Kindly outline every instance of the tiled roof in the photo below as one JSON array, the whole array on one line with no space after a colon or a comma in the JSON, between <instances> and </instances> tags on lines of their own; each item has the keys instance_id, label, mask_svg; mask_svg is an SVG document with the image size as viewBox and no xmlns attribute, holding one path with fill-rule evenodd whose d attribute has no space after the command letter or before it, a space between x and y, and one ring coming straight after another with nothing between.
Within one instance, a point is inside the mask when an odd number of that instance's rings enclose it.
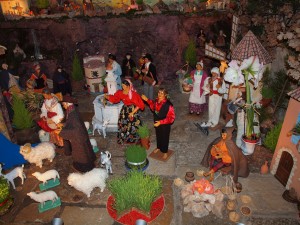
<instances>
[{"instance_id":1,"label":"tiled roof","mask_svg":"<svg viewBox=\"0 0 300 225\"><path fill-rule=\"evenodd\" d=\"M288 95L289 96L292 98L293 98L298 101L300 102L300 87L296 88L296 89L289 92Z\"/></svg>"},{"instance_id":2,"label":"tiled roof","mask_svg":"<svg viewBox=\"0 0 300 225\"><path fill-rule=\"evenodd\" d=\"M257 56L259 57L259 61L265 65L271 63L272 61L271 57L253 33L249 30L248 32L243 38L237 45L234 49L232 53L232 59L242 61L252 56Z\"/></svg>"}]
</instances>

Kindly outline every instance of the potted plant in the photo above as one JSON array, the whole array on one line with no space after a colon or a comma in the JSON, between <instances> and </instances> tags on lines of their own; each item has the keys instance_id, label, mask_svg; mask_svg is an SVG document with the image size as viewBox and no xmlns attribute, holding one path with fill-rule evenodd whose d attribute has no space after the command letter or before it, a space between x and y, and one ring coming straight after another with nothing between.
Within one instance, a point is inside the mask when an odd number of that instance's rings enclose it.
<instances>
[{"instance_id":1,"label":"potted plant","mask_svg":"<svg viewBox=\"0 0 300 225\"><path fill-rule=\"evenodd\" d=\"M9 185L6 179L2 176L0 176L0 216L1 216L8 212L8 211L12 205L14 201L10 194L9 187Z\"/></svg>"},{"instance_id":2,"label":"potted plant","mask_svg":"<svg viewBox=\"0 0 300 225\"><path fill-rule=\"evenodd\" d=\"M125 157L126 161L125 164L126 168L130 170L135 169L144 171L148 166L149 164L147 157L146 149L143 147L139 145L129 145L125 150Z\"/></svg>"},{"instance_id":3,"label":"potted plant","mask_svg":"<svg viewBox=\"0 0 300 225\"><path fill-rule=\"evenodd\" d=\"M110 215L116 220L120 223L125 224L135 224L136 219L142 219L149 222L155 219L161 212L163 208L164 204L164 198L162 195L162 181L159 176L151 175L140 172L136 170L132 170L124 176L111 179L108 183L107 186L110 191L112 195L108 198L107 209Z\"/></svg>"},{"instance_id":4,"label":"potted plant","mask_svg":"<svg viewBox=\"0 0 300 225\"><path fill-rule=\"evenodd\" d=\"M244 130L244 134L242 137L242 145L241 147L245 155L249 155L253 153L256 145L259 140L259 134L254 132L254 127L255 113L257 113L256 107L261 106L258 104L253 104L251 97L251 90L250 81L253 82L255 89L258 85L258 82L262 79L263 65L259 61L258 56L252 56L249 58L244 60L240 65L236 60L232 60L229 64L224 77L225 81L232 83L233 85L237 85L244 84L246 88L246 100L244 106L245 115L244 122L245 125Z\"/></svg>"},{"instance_id":5,"label":"potted plant","mask_svg":"<svg viewBox=\"0 0 300 225\"><path fill-rule=\"evenodd\" d=\"M142 147L143 147L148 150L150 146L150 131L147 125L145 124L140 126L139 126L137 130L137 134L139 135L141 139L141 143Z\"/></svg>"}]
</instances>

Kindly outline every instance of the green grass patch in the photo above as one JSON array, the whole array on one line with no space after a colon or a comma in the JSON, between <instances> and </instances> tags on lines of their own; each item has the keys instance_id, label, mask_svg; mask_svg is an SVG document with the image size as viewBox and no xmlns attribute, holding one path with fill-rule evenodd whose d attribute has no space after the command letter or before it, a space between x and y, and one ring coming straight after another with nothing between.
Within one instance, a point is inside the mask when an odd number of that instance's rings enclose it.
<instances>
[{"instance_id":1,"label":"green grass patch","mask_svg":"<svg viewBox=\"0 0 300 225\"><path fill-rule=\"evenodd\" d=\"M112 180L108 181L108 188L111 192L115 199L113 206L113 208L117 211L118 215L125 211L132 209L133 207L138 209L146 213L150 212L152 202L162 193L162 181L159 176L151 175L140 172L133 170L122 177L112 179Z\"/></svg>"}]
</instances>

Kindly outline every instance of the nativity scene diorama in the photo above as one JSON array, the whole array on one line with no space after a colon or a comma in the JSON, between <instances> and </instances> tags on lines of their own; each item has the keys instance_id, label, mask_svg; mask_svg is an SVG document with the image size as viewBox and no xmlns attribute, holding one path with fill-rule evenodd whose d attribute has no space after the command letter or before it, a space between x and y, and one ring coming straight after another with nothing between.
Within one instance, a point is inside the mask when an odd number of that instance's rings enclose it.
<instances>
[{"instance_id":1,"label":"nativity scene diorama","mask_svg":"<svg viewBox=\"0 0 300 225\"><path fill-rule=\"evenodd\" d=\"M261 4L266 10L259 10L252 1L209 0L205 1L91 1L52 1L48 0L24 1L0 1L3 36L0 41L0 216L5 224L29 224L39 221L43 224L119 224L132 225L161 224L259 224L267 221L273 224L298 224L300 217L300 121L299 20L299 4L293 1Z\"/></svg>"}]
</instances>

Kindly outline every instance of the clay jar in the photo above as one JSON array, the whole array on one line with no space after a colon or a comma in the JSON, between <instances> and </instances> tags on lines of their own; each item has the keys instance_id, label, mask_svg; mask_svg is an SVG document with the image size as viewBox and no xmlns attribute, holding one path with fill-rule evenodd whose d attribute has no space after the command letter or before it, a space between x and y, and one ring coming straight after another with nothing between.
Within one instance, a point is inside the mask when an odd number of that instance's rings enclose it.
<instances>
[{"instance_id":1,"label":"clay jar","mask_svg":"<svg viewBox=\"0 0 300 225\"><path fill-rule=\"evenodd\" d=\"M187 182L190 182L195 180L194 173L192 172L186 172L185 179Z\"/></svg>"},{"instance_id":2,"label":"clay jar","mask_svg":"<svg viewBox=\"0 0 300 225\"><path fill-rule=\"evenodd\" d=\"M268 161L264 161L266 162L261 166L261 170L260 173L263 174L267 174L269 172Z\"/></svg>"}]
</instances>

